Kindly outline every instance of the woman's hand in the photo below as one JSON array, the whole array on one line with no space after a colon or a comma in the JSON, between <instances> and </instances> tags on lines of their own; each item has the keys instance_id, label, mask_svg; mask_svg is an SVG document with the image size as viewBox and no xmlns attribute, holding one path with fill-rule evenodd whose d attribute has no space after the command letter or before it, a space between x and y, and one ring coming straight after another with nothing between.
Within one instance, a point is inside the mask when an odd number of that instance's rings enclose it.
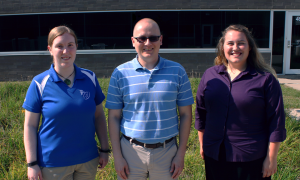
<instances>
[{"instance_id":1,"label":"woman's hand","mask_svg":"<svg viewBox=\"0 0 300 180\"><path fill-rule=\"evenodd\" d=\"M107 165L109 157L108 158L108 153L105 153L101 152L99 156L99 164L98 168L101 169L102 169Z\"/></svg>"},{"instance_id":2,"label":"woman's hand","mask_svg":"<svg viewBox=\"0 0 300 180\"><path fill-rule=\"evenodd\" d=\"M204 153L203 148L200 144L200 154L202 159L204 160Z\"/></svg>"},{"instance_id":3,"label":"woman's hand","mask_svg":"<svg viewBox=\"0 0 300 180\"><path fill-rule=\"evenodd\" d=\"M269 142L269 146L268 150L267 155L263 163L262 174L263 172L263 178L268 177L276 173L277 169L277 157L280 146L280 142Z\"/></svg>"},{"instance_id":4,"label":"woman's hand","mask_svg":"<svg viewBox=\"0 0 300 180\"><path fill-rule=\"evenodd\" d=\"M43 180L42 175L42 173L40 167L38 165L34 165L36 166L28 167L28 171L27 175L29 180Z\"/></svg>"},{"instance_id":5,"label":"woman's hand","mask_svg":"<svg viewBox=\"0 0 300 180\"><path fill-rule=\"evenodd\" d=\"M274 174L276 173L277 169L277 158L273 158L271 159L267 156L264 161L263 163L263 167L262 171L263 175L263 178L268 177L269 177Z\"/></svg>"}]
</instances>

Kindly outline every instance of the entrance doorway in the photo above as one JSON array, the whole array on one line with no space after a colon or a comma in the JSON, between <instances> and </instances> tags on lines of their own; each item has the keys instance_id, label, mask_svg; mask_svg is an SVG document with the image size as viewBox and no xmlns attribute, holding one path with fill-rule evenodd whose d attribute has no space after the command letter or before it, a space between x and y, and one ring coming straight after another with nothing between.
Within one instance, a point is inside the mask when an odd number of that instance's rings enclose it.
<instances>
[{"instance_id":1,"label":"entrance doorway","mask_svg":"<svg viewBox=\"0 0 300 180\"><path fill-rule=\"evenodd\" d=\"M300 74L300 13L299 11L297 12L287 12L286 17L286 22L285 31L286 29L285 38L284 52L285 56L285 74Z\"/></svg>"}]
</instances>

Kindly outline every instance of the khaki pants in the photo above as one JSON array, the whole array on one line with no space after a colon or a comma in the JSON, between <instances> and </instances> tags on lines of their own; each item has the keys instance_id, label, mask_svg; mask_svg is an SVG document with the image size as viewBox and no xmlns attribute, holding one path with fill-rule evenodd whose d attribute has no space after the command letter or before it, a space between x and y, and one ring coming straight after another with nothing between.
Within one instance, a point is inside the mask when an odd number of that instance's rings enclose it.
<instances>
[{"instance_id":1,"label":"khaki pants","mask_svg":"<svg viewBox=\"0 0 300 180\"><path fill-rule=\"evenodd\" d=\"M99 162L99 157L96 158L91 160L85 163L70 166L60 167L41 167L42 174L43 180L94 180L97 172L98 160Z\"/></svg>"},{"instance_id":2,"label":"khaki pants","mask_svg":"<svg viewBox=\"0 0 300 180\"><path fill-rule=\"evenodd\" d=\"M170 173L171 163L173 159L176 154L178 148L177 147L176 139L175 138L170 142L163 147L155 148L156 149L147 148L134 144L135 143L129 144L131 143L122 136L121 142L121 146L122 154L127 163L129 167L130 174L128 176L128 180L145 180L148 176L150 180L172 180L172 173ZM118 180L123 179L118 176Z\"/></svg>"}]
</instances>

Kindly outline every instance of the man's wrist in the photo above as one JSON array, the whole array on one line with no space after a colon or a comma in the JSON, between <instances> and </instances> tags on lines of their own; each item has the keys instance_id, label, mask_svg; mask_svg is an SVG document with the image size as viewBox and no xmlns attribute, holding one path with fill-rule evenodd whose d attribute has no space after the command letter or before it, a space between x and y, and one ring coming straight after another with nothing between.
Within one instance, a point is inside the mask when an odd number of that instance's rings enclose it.
<instances>
[{"instance_id":1,"label":"man's wrist","mask_svg":"<svg viewBox=\"0 0 300 180\"><path fill-rule=\"evenodd\" d=\"M183 157L184 159L185 154L185 150L181 150L179 148L176 154L176 156Z\"/></svg>"},{"instance_id":2,"label":"man's wrist","mask_svg":"<svg viewBox=\"0 0 300 180\"><path fill-rule=\"evenodd\" d=\"M116 159L120 158L123 158L123 156L121 152L114 152L113 150L113 155L115 159L118 158Z\"/></svg>"}]
</instances>

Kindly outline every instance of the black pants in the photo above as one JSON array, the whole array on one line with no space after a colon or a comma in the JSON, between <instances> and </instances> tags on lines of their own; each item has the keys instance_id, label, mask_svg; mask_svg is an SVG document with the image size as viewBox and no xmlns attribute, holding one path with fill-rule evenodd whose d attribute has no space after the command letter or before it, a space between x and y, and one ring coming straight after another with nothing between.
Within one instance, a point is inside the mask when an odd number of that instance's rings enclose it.
<instances>
[{"instance_id":1,"label":"black pants","mask_svg":"<svg viewBox=\"0 0 300 180\"><path fill-rule=\"evenodd\" d=\"M263 174L262 171L263 162L265 158L264 157L257 160L252 161L248 162L226 162L225 146L222 142L222 144L220 148L219 158L219 162L205 155L205 163L206 179L209 180L271 180L271 177L263 178L262 177Z\"/></svg>"}]
</instances>

